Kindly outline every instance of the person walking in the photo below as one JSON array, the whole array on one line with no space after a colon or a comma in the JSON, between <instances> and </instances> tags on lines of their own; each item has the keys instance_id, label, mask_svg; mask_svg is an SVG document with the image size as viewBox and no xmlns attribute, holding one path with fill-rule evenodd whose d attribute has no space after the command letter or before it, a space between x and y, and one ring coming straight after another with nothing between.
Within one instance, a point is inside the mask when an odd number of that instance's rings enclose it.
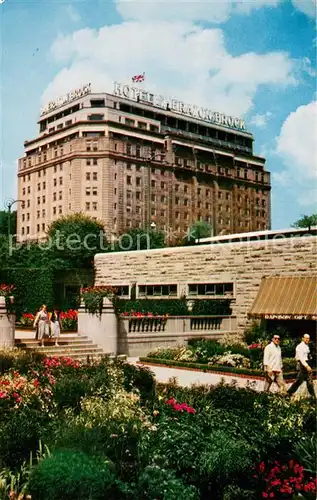
<instances>
[{"instance_id":1,"label":"person walking","mask_svg":"<svg viewBox=\"0 0 317 500\"><path fill-rule=\"evenodd\" d=\"M268 392L273 382L275 382L282 391L284 393L286 393L286 385L283 378L283 370L282 357L280 345L280 335L274 335L270 344L265 347L264 352L263 364L264 366L265 376L264 391Z\"/></svg>"},{"instance_id":2,"label":"person walking","mask_svg":"<svg viewBox=\"0 0 317 500\"><path fill-rule=\"evenodd\" d=\"M49 318L47 310L47 307L44 303L36 315L33 325L33 327L37 328L38 335L37 333L37 335L40 342L40 347L44 347L44 338L48 336L49 336Z\"/></svg>"},{"instance_id":3,"label":"person walking","mask_svg":"<svg viewBox=\"0 0 317 500\"><path fill-rule=\"evenodd\" d=\"M297 345L295 353L295 358L297 362L297 377L295 381L288 390L288 394L290 395L294 394L304 381L305 383L306 381L307 389L311 396L316 403L316 395L314 389L312 374L312 369L308 363L309 359L310 351L309 345L310 339L310 334L304 334L301 342Z\"/></svg>"},{"instance_id":4,"label":"person walking","mask_svg":"<svg viewBox=\"0 0 317 500\"><path fill-rule=\"evenodd\" d=\"M55 346L59 346L58 342L60 335L61 331L61 327L60 314L58 310L54 309L54 310L51 317L52 331L52 336L55 340Z\"/></svg>"}]
</instances>

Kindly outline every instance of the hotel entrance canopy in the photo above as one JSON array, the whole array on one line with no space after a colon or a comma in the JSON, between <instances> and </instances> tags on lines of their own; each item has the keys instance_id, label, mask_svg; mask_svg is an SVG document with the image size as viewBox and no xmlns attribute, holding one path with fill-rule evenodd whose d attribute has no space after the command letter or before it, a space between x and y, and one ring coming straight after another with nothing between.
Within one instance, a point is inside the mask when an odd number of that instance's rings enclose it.
<instances>
[{"instance_id":1,"label":"hotel entrance canopy","mask_svg":"<svg viewBox=\"0 0 317 500\"><path fill-rule=\"evenodd\" d=\"M270 277L262 279L259 291L251 309L249 316L256 318L290 320L317 320L317 277Z\"/></svg>"}]
</instances>

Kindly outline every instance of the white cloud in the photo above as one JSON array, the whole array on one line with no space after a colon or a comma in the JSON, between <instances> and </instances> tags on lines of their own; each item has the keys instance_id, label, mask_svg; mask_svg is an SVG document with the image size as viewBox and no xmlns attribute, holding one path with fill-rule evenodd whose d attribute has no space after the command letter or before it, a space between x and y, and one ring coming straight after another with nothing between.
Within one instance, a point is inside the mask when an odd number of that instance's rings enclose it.
<instances>
[{"instance_id":1,"label":"white cloud","mask_svg":"<svg viewBox=\"0 0 317 500\"><path fill-rule=\"evenodd\" d=\"M226 22L233 13L238 13L249 14L252 10L264 7L275 7L283 0L174 0L170 2L167 0L145 0L141 1L131 0L116 0L117 10L124 19L145 20L155 19L158 20L165 20L176 19L180 21L207 21L215 23L221 23Z\"/></svg>"},{"instance_id":2,"label":"white cloud","mask_svg":"<svg viewBox=\"0 0 317 500\"><path fill-rule=\"evenodd\" d=\"M271 118L272 117L272 113L271 112L267 112L264 114L257 114L252 117L249 124L254 125L259 128L264 128L266 127L268 122Z\"/></svg>"},{"instance_id":3,"label":"white cloud","mask_svg":"<svg viewBox=\"0 0 317 500\"><path fill-rule=\"evenodd\" d=\"M303 13L312 18L316 17L316 0L292 0L292 3L294 7Z\"/></svg>"},{"instance_id":4,"label":"white cloud","mask_svg":"<svg viewBox=\"0 0 317 500\"><path fill-rule=\"evenodd\" d=\"M285 52L273 52L264 54L248 53L235 57L231 56L226 49L223 33L220 29L207 29L188 22L144 22L135 21L109 26L104 26L100 30L86 29L79 30L68 36L61 36L56 39L52 47L53 57L59 62L63 62L68 65L55 77L42 96L44 103L91 80L93 91L112 91L112 80L129 82L134 74L146 72L146 88L154 92L172 96L185 101L237 116L243 115L252 109L257 90L260 85L277 86L294 85L296 81L293 76L294 63Z\"/></svg>"},{"instance_id":5,"label":"white cloud","mask_svg":"<svg viewBox=\"0 0 317 500\"><path fill-rule=\"evenodd\" d=\"M286 169L279 174L275 174L275 180L282 186L289 185L292 192L296 192L297 199L301 205L316 205L317 199L317 149L316 145L317 129L317 101L299 107L287 117L282 126L280 134L277 140L277 145L276 152L282 159Z\"/></svg>"}]
</instances>

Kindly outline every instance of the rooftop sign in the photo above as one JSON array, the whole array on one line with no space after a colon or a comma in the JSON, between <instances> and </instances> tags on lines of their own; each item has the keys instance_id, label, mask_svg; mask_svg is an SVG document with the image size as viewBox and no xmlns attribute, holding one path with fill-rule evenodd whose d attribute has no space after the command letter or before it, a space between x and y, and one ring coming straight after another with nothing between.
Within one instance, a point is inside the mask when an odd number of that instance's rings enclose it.
<instances>
[{"instance_id":1,"label":"rooftop sign","mask_svg":"<svg viewBox=\"0 0 317 500\"><path fill-rule=\"evenodd\" d=\"M48 113L61 106L77 99L84 96L85 95L91 93L91 83L87 83L89 84L86 84L80 88L72 91L65 95L56 99L56 100L50 102L45 106L42 108L40 112L40 116L41 116Z\"/></svg>"},{"instance_id":2,"label":"rooftop sign","mask_svg":"<svg viewBox=\"0 0 317 500\"><path fill-rule=\"evenodd\" d=\"M194 105L185 103L172 98L167 98L161 95L150 93L140 88L129 85L123 85L118 82L114 82L114 94L118 96L127 98L158 107L163 109L172 111L208 122L213 123L242 131L246 130L245 120L230 116L201 107Z\"/></svg>"}]
</instances>

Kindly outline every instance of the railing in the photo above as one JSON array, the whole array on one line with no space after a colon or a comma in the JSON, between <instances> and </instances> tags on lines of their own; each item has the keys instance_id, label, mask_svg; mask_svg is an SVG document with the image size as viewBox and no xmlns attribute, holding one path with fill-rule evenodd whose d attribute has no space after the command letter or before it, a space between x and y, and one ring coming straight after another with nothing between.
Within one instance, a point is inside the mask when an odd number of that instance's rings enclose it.
<instances>
[{"instance_id":1,"label":"railing","mask_svg":"<svg viewBox=\"0 0 317 500\"><path fill-rule=\"evenodd\" d=\"M154 333L177 334L179 335L191 333L205 332L205 333L217 331L218 333L236 330L236 316L175 316L163 317L165 316L149 317L126 316L124 317L120 317L120 332L123 334L139 334Z\"/></svg>"}]
</instances>

